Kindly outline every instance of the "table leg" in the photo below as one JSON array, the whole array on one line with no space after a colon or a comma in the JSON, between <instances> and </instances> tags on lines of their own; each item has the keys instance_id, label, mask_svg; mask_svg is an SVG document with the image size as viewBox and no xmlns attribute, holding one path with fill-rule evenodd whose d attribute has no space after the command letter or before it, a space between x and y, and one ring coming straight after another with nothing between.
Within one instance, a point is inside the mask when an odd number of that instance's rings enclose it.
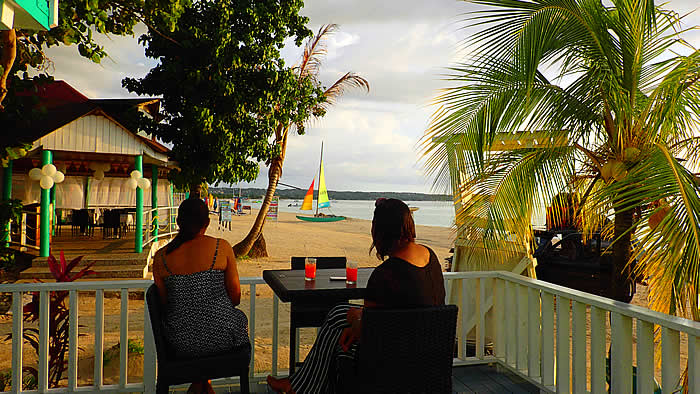
<instances>
[{"instance_id":1,"label":"table leg","mask_svg":"<svg viewBox=\"0 0 700 394\"><path fill-rule=\"evenodd\" d=\"M296 350L297 346L296 339L296 335L297 329L295 325L291 323L290 328L290 338L289 361L289 375L293 374L295 370L296 358Z\"/></svg>"}]
</instances>

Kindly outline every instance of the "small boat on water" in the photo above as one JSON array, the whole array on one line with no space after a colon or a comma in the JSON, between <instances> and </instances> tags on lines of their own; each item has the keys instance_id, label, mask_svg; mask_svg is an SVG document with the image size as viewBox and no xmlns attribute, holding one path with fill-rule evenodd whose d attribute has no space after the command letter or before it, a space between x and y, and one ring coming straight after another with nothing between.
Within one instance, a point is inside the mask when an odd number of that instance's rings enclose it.
<instances>
[{"instance_id":1,"label":"small boat on water","mask_svg":"<svg viewBox=\"0 0 700 394\"><path fill-rule=\"evenodd\" d=\"M296 215L297 219L310 222L332 222L341 221L347 219L343 216L330 215L322 213L319 213L319 208L330 208L330 202L325 182L324 172L322 159L323 153L323 144L322 142L321 151L321 157L319 169L319 178L318 199L316 209L316 213L312 216ZM302 204L299 210L313 210L313 195L315 178L314 178L305 196Z\"/></svg>"}]
</instances>

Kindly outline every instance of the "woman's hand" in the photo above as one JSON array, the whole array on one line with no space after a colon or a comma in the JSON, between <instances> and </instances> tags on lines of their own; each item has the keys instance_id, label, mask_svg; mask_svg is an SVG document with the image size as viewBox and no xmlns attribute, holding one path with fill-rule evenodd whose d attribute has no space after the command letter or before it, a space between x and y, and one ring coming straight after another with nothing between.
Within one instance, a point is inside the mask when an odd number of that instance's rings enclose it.
<instances>
[{"instance_id":1,"label":"woman's hand","mask_svg":"<svg viewBox=\"0 0 700 394\"><path fill-rule=\"evenodd\" d=\"M359 342L361 335L361 324L362 308L349 308L347 314L347 319L350 324L350 327L346 327L342 332L340 337L339 342L343 350L347 352L353 343Z\"/></svg>"}]
</instances>

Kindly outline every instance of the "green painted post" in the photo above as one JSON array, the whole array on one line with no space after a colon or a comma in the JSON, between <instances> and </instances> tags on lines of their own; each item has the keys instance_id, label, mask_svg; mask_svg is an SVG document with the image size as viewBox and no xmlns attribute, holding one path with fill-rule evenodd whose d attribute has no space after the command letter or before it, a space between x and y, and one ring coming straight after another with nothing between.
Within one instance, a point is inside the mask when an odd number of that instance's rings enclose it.
<instances>
[{"instance_id":1,"label":"green painted post","mask_svg":"<svg viewBox=\"0 0 700 394\"><path fill-rule=\"evenodd\" d=\"M12 197L12 178L13 164L13 160L9 160L7 167L4 168L3 173L3 188L2 201L9 201ZM8 221L2 240L7 248L9 246L10 230L10 223Z\"/></svg>"},{"instance_id":2,"label":"green painted post","mask_svg":"<svg viewBox=\"0 0 700 394\"><path fill-rule=\"evenodd\" d=\"M152 207L153 211L152 216L152 224L153 226L152 235L156 240L158 236L159 215L157 210L158 206L158 168L154 163L151 167L152 171L151 185Z\"/></svg>"},{"instance_id":3,"label":"green painted post","mask_svg":"<svg viewBox=\"0 0 700 394\"><path fill-rule=\"evenodd\" d=\"M40 257L48 257L50 252L50 191L47 189L42 189L41 192L40 231ZM52 153L49 149L42 151L42 167L47 164L52 164Z\"/></svg>"},{"instance_id":4,"label":"green painted post","mask_svg":"<svg viewBox=\"0 0 700 394\"><path fill-rule=\"evenodd\" d=\"M136 192L136 217L135 246L135 252L140 254L143 250L143 190L139 187L137 187ZM143 174L143 155L135 156L135 169Z\"/></svg>"},{"instance_id":5,"label":"green painted post","mask_svg":"<svg viewBox=\"0 0 700 394\"><path fill-rule=\"evenodd\" d=\"M49 188L50 194L50 203L51 217L53 220L53 226L51 226L51 236L55 235L54 231L55 227L56 219L55 200L56 200L55 194L56 186L54 185L50 190Z\"/></svg>"}]
</instances>

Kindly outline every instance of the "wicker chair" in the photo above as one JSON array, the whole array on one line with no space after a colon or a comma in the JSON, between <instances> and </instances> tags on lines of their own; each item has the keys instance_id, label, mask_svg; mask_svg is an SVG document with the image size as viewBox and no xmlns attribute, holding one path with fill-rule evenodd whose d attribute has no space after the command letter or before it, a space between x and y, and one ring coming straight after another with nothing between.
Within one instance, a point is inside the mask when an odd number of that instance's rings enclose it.
<instances>
[{"instance_id":1,"label":"wicker chair","mask_svg":"<svg viewBox=\"0 0 700 394\"><path fill-rule=\"evenodd\" d=\"M158 364L156 393L168 393L170 385L174 385L234 376L240 376L241 393L249 394L249 378L250 348L211 356L185 359L181 358L175 359L169 353L165 336L162 327L162 319L163 313L156 284L149 287L146 295L150 318L155 341Z\"/></svg>"},{"instance_id":2,"label":"wicker chair","mask_svg":"<svg viewBox=\"0 0 700 394\"><path fill-rule=\"evenodd\" d=\"M343 392L380 393L452 393L452 366L458 308L454 305L434 307L395 309L366 308L363 313L362 334L357 362L347 366L341 358L338 367L341 371L339 386Z\"/></svg>"},{"instance_id":3,"label":"wicker chair","mask_svg":"<svg viewBox=\"0 0 700 394\"><path fill-rule=\"evenodd\" d=\"M296 302L292 302L290 306L290 374L294 372L297 364L296 359L297 333L297 329L303 327L320 327L331 308L343 300L328 299L322 304L317 303L311 304L305 304ZM317 261L317 269L345 268L346 264L347 258L343 256L339 257L316 257ZM300 270L304 269L305 261L306 257L300 257L291 257L291 269L296 270Z\"/></svg>"}]
</instances>

